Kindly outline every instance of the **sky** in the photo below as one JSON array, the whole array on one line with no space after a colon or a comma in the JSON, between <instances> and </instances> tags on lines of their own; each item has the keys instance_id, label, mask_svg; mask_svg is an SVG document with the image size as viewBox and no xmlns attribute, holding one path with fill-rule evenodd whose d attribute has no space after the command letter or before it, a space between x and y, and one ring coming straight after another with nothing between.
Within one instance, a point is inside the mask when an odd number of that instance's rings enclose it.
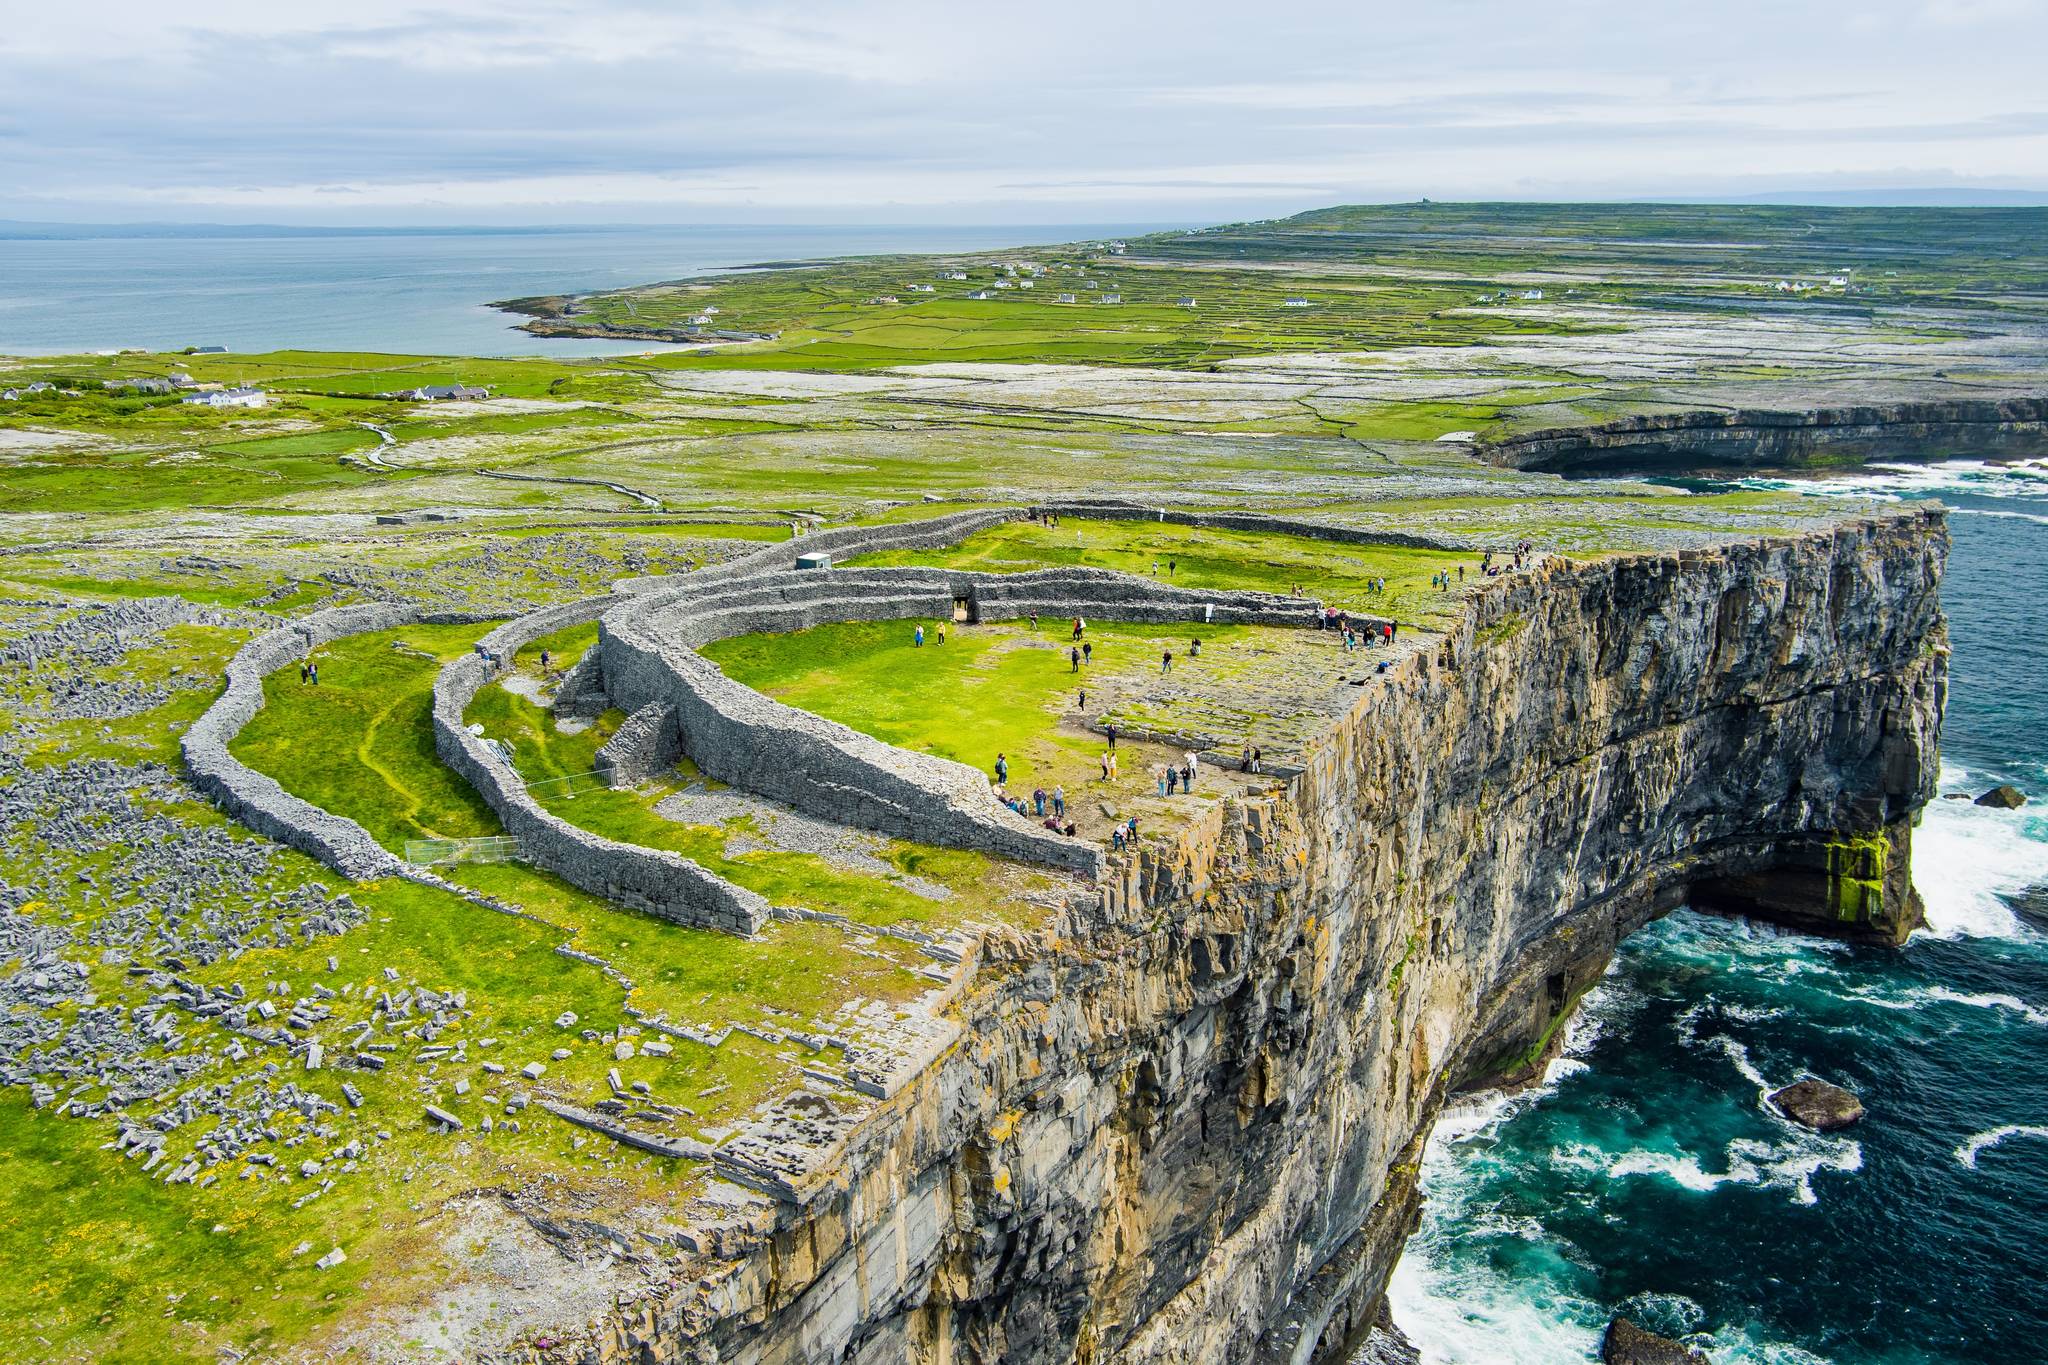
<instances>
[{"instance_id":1,"label":"sky","mask_svg":"<svg viewBox=\"0 0 2048 1365\"><path fill-rule=\"evenodd\" d=\"M74 0L0 8L0 218L78 222L166 221L348 224L673 223L1051 223L1244 220L1335 203L1416 199L1614 199L1926 187L2048 190L2048 0L1404 0L1179 0L1175 3L826 0L441 0Z\"/></svg>"}]
</instances>

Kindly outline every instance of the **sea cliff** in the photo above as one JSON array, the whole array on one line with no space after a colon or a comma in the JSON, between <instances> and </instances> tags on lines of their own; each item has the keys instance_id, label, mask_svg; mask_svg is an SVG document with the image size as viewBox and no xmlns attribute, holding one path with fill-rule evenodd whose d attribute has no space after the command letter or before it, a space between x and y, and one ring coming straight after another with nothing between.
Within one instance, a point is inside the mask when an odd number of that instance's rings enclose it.
<instances>
[{"instance_id":1,"label":"sea cliff","mask_svg":"<svg viewBox=\"0 0 2048 1365\"><path fill-rule=\"evenodd\" d=\"M1494 438L1480 445L1479 455L1491 462L1518 469L1566 474L1623 474L1761 468L1836 468L1880 460L1909 461L1963 458L2035 458L2048 451L2048 399L2034 393L1965 398L1929 398L1845 405L1780 409L1744 407L1685 410L1629 416L1595 424L1525 431Z\"/></svg>"},{"instance_id":2,"label":"sea cliff","mask_svg":"<svg viewBox=\"0 0 2048 1365\"><path fill-rule=\"evenodd\" d=\"M1939 511L1849 521L1827 533L1670 554L1559 561L1489 586L1436 647L1371 680L1299 774L1147 850L1042 937L990 934L961 1005L965 1036L854 1138L835 1180L804 1203L738 1204L728 1224L702 1229L696 1278L652 1286L579 1341L527 1348L543 1358L609 1361L1320 1361L1336 1359L1379 1313L1384 1284L1416 1215L1416 1155L1447 1095L1461 1085L1528 1075L1624 935L1686 899L1870 941L1897 942L1920 914L1906 875L1913 815L1932 795L1948 661L1938 587L1948 540Z\"/></svg>"}]
</instances>

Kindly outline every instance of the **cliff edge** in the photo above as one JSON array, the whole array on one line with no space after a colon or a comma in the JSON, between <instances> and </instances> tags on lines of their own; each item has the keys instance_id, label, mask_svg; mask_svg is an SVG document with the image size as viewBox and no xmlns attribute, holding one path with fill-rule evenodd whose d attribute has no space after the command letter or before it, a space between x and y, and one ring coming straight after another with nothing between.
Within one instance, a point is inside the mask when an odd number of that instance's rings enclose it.
<instances>
[{"instance_id":1,"label":"cliff edge","mask_svg":"<svg viewBox=\"0 0 2048 1365\"><path fill-rule=\"evenodd\" d=\"M1529 1074L1626 934L1684 901L1869 941L1899 942L1921 914L1907 876L1912 819L1932 794L1948 662L1938 586L1948 543L1942 512L1916 510L1844 523L1831 532L1671 554L1563 562L1490 585L1436 648L1373 680L1295 778L1216 810L1172 843L1148 847L1042 938L990 935L961 1006L964 1037L854 1138L836 1180L801 1204L737 1197L727 1224L705 1230L695 1279L649 1286L579 1342L523 1348L520 1358L595 1361L1325 1362L1369 1329L1416 1212L1416 1155L1447 1095L1461 1085Z\"/></svg>"}]
</instances>

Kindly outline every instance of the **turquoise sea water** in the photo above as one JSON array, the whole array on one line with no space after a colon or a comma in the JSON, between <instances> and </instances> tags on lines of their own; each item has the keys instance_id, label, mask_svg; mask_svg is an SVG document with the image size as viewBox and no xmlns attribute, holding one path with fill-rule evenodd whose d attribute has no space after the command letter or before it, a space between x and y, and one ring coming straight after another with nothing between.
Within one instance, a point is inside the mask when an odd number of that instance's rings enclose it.
<instances>
[{"instance_id":1,"label":"turquoise sea water","mask_svg":"<svg viewBox=\"0 0 2048 1365\"><path fill-rule=\"evenodd\" d=\"M213 344L247 352L292 348L462 355L604 354L649 350L651 343L540 339L512 329L523 320L485 306L496 299L629 286L761 262L847 255L963 251L1129 235L1153 229L1128 224L953 227L791 226L318 232L260 235L181 228L145 235L0 224L0 354L52 354L122 347L164 349Z\"/></svg>"},{"instance_id":2,"label":"turquoise sea water","mask_svg":"<svg viewBox=\"0 0 2048 1365\"><path fill-rule=\"evenodd\" d=\"M1881 468L1800 488L1817 496L1939 497L1951 507L1954 550L1943 592L1954 646L1941 791L1974 795L2001 780L2020 785L2036 802L2015 813L1937 799L1916 833L1914 872L1932 923L1900 952L1861 949L1680 911L1631 940L1594 993L1542 1087L1516 1098L1484 1098L1448 1113L1425 1156L1426 1219L1394 1277L1393 1314L1433 1362L1573 1362L1597 1359L1599 1334L1615 1311L1704 1347L1718 1363L2048 1362L2048 935L2012 908L2048 879L2048 467L1955 463ZM1844 1134L1816 1136L1770 1113L1762 1096L1806 1073L1847 1085L1863 1096L1869 1116Z\"/></svg>"}]
</instances>

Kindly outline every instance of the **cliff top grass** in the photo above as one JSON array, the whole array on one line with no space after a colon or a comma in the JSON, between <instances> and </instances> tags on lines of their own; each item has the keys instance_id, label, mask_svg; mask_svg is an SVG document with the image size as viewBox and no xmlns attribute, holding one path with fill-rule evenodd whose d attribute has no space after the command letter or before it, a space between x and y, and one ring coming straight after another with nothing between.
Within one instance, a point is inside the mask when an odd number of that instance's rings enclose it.
<instances>
[{"instance_id":1,"label":"cliff top grass","mask_svg":"<svg viewBox=\"0 0 2048 1365\"><path fill-rule=\"evenodd\" d=\"M1030 802L1034 791L1062 789L1080 836L1108 841L1113 824L1138 816L1141 837L1174 828L1214 797L1266 784L1238 767L1245 748L1257 745L1269 765L1288 761L1355 696L1350 679L1370 673L1372 652L1345 653L1333 633L1265 627L1089 622L1089 659L1076 669L1068 619L972 625L934 622L847 623L719 641L702 651L733 678L778 699L905 748L963 762L995 780L998 755L1007 760L1007 795ZM1159 786L1162 766L1178 767L1190 747L1212 752L1198 779L1197 800L1168 796ZM1106 776L1101 765L1111 724L1119 730L1117 772ZM922 624L927 643L917 646L912 631Z\"/></svg>"}]
</instances>

